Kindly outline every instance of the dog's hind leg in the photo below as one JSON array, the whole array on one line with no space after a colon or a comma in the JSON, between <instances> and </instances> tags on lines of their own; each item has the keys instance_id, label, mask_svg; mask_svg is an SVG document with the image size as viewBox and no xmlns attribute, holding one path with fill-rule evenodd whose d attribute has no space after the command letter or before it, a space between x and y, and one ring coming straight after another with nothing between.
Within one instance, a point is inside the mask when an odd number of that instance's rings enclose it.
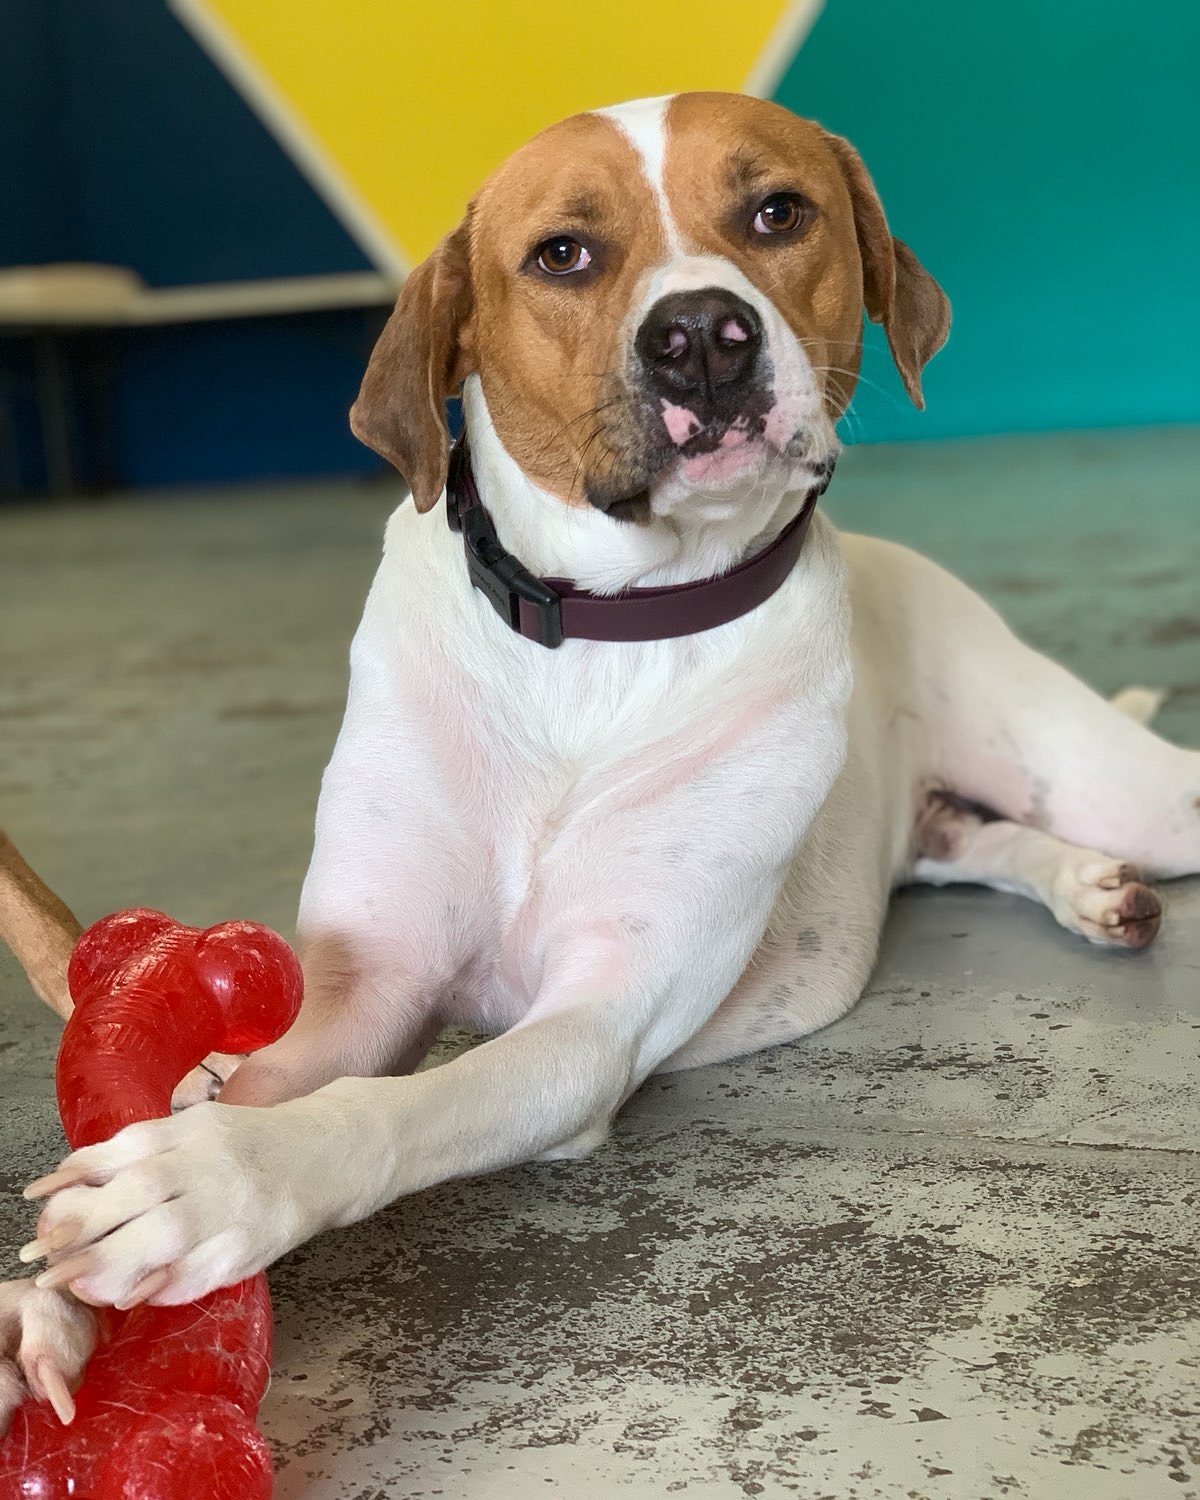
<instances>
[{"instance_id":1,"label":"dog's hind leg","mask_svg":"<svg viewBox=\"0 0 1200 1500\"><path fill-rule=\"evenodd\" d=\"M1014 640L1002 657L984 664L964 711L956 711L944 752L948 788L1018 823L1038 829L1063 841L1130 861L1151 876L1170 877L1200 873L1200 752L1170 744L1060 668Z\"/></svg>"},{"instance_id":2,"label":"dog's hind leg","mask_svg":"<svg viewBox=\"0 0 1200 1500\"><path fill-rule=\"evenodd\" d=\"M1158 933L1162 904L1133 865L1094 850L1068 844L1050 834L1002 819L991 820L934 793L918 820L912 881L931 884L976 883L1026 896L1047 906L1061 925L1097 944L1130 948L1146 947Z\"/></svg>"},{"instance_id":3,"label":"dog's hind leg","mask_svg":"<svg viewBox=\"0 0 1200 1500\"><path fill-rule=\"evenodd\" d=\"M989 819L974 810L935 792L918 813L912 881L929 884L976 883L1026 896L1047 906L1061 926L1099 945L1136 948L1147 946L1159 932L1162 903L1133 863L1066 842L1049 833L1003 819ZM1163 691L1131 686L1113 696L1110 706L1137 725L1149 725L1167 695Z\"/></svg>"},{"instance_id":4,"label":"dog's hind leg","mask_svg":"<svg viewBox=\"0 0 1200 1500\"><path fill-rule=\"evenodd\" d=\"M933 565L912 558L904 591L909 601L906 622L916 709L923 724L930 785L950 791L1011 821L1041 830L1064 842L1131 862L1149 876L1170 877L1200 873L1200 751L1170 744L1140 722L1154 704L1144 694L1124 696L1112 704L1055 663L1023 644L978 596Z\"/></svg>"}]
</instances>

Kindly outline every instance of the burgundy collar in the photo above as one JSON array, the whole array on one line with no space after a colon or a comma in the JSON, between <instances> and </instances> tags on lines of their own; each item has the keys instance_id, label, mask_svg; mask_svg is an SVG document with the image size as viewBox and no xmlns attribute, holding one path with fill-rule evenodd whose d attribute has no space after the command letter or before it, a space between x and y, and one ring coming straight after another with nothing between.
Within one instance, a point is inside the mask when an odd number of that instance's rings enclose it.
<instances>
[{"instance_id":1,"label":"burgundy collar","mask_svg":"<svg viewBox=\"0 0 1200 1500\"><path fill-rule=\"evenodd\" d=\"M777 591L794 567L801 553L818 499L828 484L828 476L816 484L798 514L765 549L719 577L667 586L630 588L614 595L597 595L561 578L538 578L500 545L490 516L479 497L464 431L451 452L447 484L447 518L451 529L462 534L470 579L512 629L525 638L554 649L566 638L629 642L673 638L702 632L746 615Z\"/></svg>"}]
</instances>

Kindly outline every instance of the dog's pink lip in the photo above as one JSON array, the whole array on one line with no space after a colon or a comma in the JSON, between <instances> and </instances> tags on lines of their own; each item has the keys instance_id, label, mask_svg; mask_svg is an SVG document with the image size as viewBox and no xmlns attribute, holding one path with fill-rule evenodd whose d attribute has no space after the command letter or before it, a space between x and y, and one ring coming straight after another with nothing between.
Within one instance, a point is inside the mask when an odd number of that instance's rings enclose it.
<instances>
[{"instance_id":1,"label":"dog's pink lip","mask_svg":"<svg viewBox=\"0 0 1200 1500\"><path fill-rule=\"evenodd\" d=\"M687 483L705 486L725 484L785 451L793 436L793 425L779 404L772 405L766 413L755 417L746 413L718 426L707 426L690 407L661 398L660 410L667 437L675 451L666 465ZM702 439L705 451L696 451Z\"/></svg>"},{"instance_id":2,"label":"dog's pink lip","mask_svg":"<svg viewBox=\"0 0 1200 1500\"><path fill-rule=\"evenodd\" d=\"M702 430L702 425L695 413L688 408L671 402L663 397L661 404L662 418L669 437L674 445L679 447Z\"/></svg>"},{"instance_id":3,"label":"dog's pink lip","mask_svg":"<svg viewBox=\"0 0 1200 1500\"><path fill-rule=\"evenodd\" d=\"M706 425L691 408L668 401L664 397L661 402L661 415L668 436L675 447L681 448L706 431ZM778 408L773 408L766 419L760 419L758 432L753 431L748 417L742 415L726 425L717 440L717 446L721 448L743 445L761 433L765 435L771 418L776 416ZM786 425L782 420L771 425L781 427Z\"/></svg>"},{"instance_id":4,"label":"dog's pink lip","mask_svg":"<svg viewBox=\"0 0 1200 1500\"><path fill-rule=\"evenodd\" d=\"M745 430L730 429L722 438L717 448L707 453L681 458L678 470L689 483L720 483L733 479L746 470L759 464L771 451L758 435Z\"/></svg>"}]
</instances>

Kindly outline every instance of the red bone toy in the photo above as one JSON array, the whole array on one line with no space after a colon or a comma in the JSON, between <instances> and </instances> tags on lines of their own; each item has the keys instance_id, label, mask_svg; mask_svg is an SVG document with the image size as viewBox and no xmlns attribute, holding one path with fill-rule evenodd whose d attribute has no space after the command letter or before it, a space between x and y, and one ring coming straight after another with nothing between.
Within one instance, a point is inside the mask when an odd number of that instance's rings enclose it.
<instances>
[{"instance_id":1,"label":"red bone toy","mask_svg":"<svg viewBox=\"0 0 1200 1500\"><path fill-rule=\"evenodd\" d=\"M266 1280L262 1274L184 1306L143 1306L111 1315L112 1338L94 1354L79 1394L75 1423L64 1430L48 1403L28 1401L16 1412L10 1434L0 1445L0 1500L229 1500L267 1500L273 1487L270 1453L253 1420L268 1383L273 1325ZM168 1114L174 1085L211 1052L246 1052L262 1047L288 1030L299 1008L303 982L298 961L282 938L258 924L232 921L201 932L151 910L131 910L107 917L86 930L74 948L66 977L75 1006L62 1039L57 1066L57 1093L62 1120L72 1149L107 1139L126 1124Z\"/></svg>"}]
</instances>

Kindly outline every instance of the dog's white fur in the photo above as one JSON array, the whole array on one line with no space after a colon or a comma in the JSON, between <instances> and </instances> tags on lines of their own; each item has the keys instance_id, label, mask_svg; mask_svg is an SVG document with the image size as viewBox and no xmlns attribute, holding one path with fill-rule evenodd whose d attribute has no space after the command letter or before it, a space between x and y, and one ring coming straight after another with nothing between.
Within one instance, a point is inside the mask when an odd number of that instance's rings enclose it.
<instances>
[{"instance_id":1,"label":"dog's white fur","mask_svg":"<svg viewBox=\"0 0 1200 1500\"><path fill-rule=\"evenodd\" d=\"M354 645L347 715L323 784L299 927L308 993L297 1028L238 1071L222 1098L76 1153L38 1191L52 1190L34 1249L58 1259L43 1279L98 1303L181 1302L256 1271L321 1228L351 1223L405 1192L532 1158L581 1154L601 1141L618 1107L653 1070L692 1066L801 1036L847 1012L868 980L890 890L903 880L973 880L1020 890L1051 905L1060 922L1098 941L1126 941L1137 877L1124 858L1164 877L1200 870L1200 753L1171 746L1015 639L994 612L960 582L901 546L837 533L819 517L795 572L768 602L734 623L695 637L628 645L574 641L548 652L507 631L468 580L457 538L403 505L389 522L384 554ZM655 526L628 526L538 491L496 437L477 378L464 391L479 483L507 546L534 569L600 589L703 577L730 565L784 525L805 497L794 466L782 460L722 488L667 480L654 491ZM790 419L835 445L805 353L767 300L726 261L690 255L677 236L630 319L668 289L724 285L751 301L763 319ZM408 1074L442 1024L458 1021L502 1034L442 1068ZM653 174L654 105L639 105L625 119ZM940 789L997 811L986 823Z\"/></svg>"}]
</instances>

